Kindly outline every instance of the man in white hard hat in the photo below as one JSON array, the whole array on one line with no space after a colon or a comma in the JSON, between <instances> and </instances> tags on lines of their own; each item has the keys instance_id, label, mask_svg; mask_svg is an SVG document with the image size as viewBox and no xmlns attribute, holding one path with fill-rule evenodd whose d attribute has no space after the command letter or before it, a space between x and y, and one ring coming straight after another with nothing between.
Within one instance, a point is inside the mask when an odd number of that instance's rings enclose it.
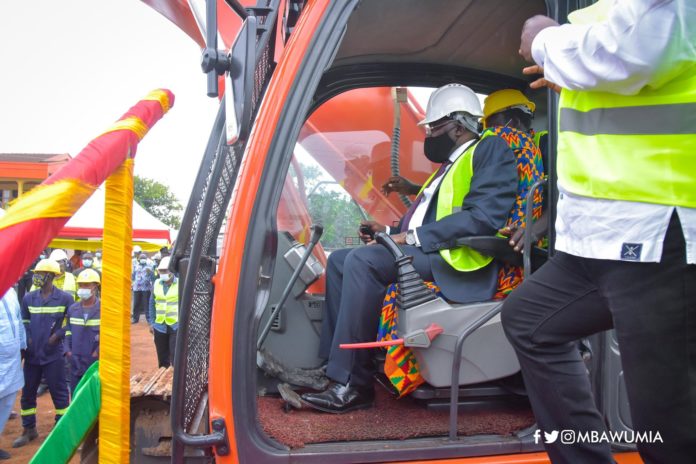
<instances>
[{"instance_id":1,"label":"man in white hard hat","mask_svg":"<svg viewBox=\"0 0 696 464\"><path fill-rule=\"evenodd\" d=\"M449 84L438 89L430 96L425 118L420 124L426 126L425 157L441 166L426 182L397 228L393 230L373 222L363 224L374 232L385 231L391 234L394 241L402 245L405 254L413 256L413 265L424 280L434 281L448 300L463 303L491 299L497 288L498 264L470 249L455 248L455 239L468 236L493 235L504 225L515 200L518 181L514 154L501 138L478 134L478 121L483 112L476 93L460 84ZM339 344L373 341L377 330L381 304L387 286L397 280L396 266L390 253L383 246L368 246L335 251L331 254L327 266L326 293L327 310L323 322L319 355L328 359L327 375L332 381L325 391L301 396L307 406L329 413L342 413L371 406L374 400L373 381L373 363L368 350L340 350Z\"/></svg>"},{"instance_id":2,"label":"man in white hard hat","mask_svg":"<svg viewBox=\"0 0 696 464\"><path fill-rule=\"evenodd\" d=\"M170 259L167 255L158 264L159 279L155 282L149 302L148 321L150 325L150 329L153 334L158 358L159 367L169 367L173 361L178 325L179 294L178 287L178 281L172 272L168 269Z\"/></svg>"}]
</instances>

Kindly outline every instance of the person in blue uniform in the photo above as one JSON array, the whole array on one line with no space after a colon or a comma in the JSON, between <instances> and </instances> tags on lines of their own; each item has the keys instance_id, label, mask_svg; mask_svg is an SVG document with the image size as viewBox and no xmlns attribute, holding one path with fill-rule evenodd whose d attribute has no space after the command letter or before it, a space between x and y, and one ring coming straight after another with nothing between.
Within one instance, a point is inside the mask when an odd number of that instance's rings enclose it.
<instances>
[{"instance_id":1,"label":"person in blue uniform","mask_svg":"<svg viewBox=\"0 0 696 464\"><path fill-rule=\"evenodd\" d=\"M27 339L27 347L23 370L25 382L21 398L21 410L23 433L13 443L13 448L21 447L38 437L36 426L36 401L37 391L42 375L46 378L55 409L55 420L58 421L66 411L69 404L68 386L65 378L63 337L65 333L64 322L67 309L74 303L73 297L53 285L54 277L62 274L59 264L51 259L42 259L34 268L33 284L38 288L24 296L21 305L21 311Z\"/></svg>"},{"instance_id":2,"label":"person in blue uniform","mask_svg":"<svg viewBox=\"0 0 696 464\"><path fill-rule=\"evenodd\" d=\"M100 277L97 271L93 269L85 269L78 275L77 280L78 287L77 294L80 300L72 305L67 311L66 338L66 354L70 367L70 390L73 395L78 384L86 371L99 358L100 310L100 300L98 296L98 290L100 283Z\"/></svg>"}]
</instances>

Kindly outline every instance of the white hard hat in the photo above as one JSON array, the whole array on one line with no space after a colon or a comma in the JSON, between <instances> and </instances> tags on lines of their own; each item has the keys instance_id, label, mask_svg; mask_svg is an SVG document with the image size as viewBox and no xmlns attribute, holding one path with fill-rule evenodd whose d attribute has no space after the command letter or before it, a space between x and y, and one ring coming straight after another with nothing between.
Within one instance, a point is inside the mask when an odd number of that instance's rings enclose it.
<instances>
[{"instance_id":1,"label":"white hard hat","mask_svg":"<svg viewBox=\"0 0 696 464\"><path fill-rule=\"evenodd\" d=\"M67 262L68 258L67 255L65 251L61 249L56 249L51 252L49 259L56 261L66 260Z\"/></svg>"},{"instance_id":2,"label":"white hard hat","mask_svg":"<svg viewBox=\"0 0 696 464\"><path fill-rule=\"evenodd\" d=\"M140 246L138 245L134 245L132 251L133 249L133 253L140 253L142 250Z\"/></svg>"},{"instance_id":3,"label":"white hard hat","mask_svg":"<svg viewBox=\"0 0 696 464\"><path fill-rule=\"evenodd\" d=\"M476 117L481 117L483 114L480 101L475 93L467 86L460 84L448 84L437 89L433 92L428 100L425 118L417 124L422 125L432 123L455 113L464 112Z\"/></svg>"},{"instance_id":4,"label":"white hard hat","mask_svg":"<svg viewBox=\"0 0 696 464\"><path fill-rule=\"evenodd\" d=\"M164 259L163 257L158 266L158 270L168 270L169 263L170 261L170 257L168 256L164 257Z\"/></svg>"}]
</instances>

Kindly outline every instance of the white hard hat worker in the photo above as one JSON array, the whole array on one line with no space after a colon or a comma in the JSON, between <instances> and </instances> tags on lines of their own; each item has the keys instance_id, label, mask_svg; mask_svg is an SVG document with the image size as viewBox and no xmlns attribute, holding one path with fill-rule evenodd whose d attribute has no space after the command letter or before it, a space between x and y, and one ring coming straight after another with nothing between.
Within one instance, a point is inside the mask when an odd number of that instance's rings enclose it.
<instances>
[{"instance_id":1,"label":"white hard hat worker","mask_svg":"<svg viewBox=\"0 0 696 464\"><path fill-rule=\"evenodd\" d=\"M432 163L445 163L453 152L455 148L479 135L479 119L483 114L478 96L469 87L459 84L449 84L436 89L431 95L427 105L425 118L417 124L426 126L426 136L424 143L424 154Z\"/></svg>"},{"instance_id":2,"label":"white hard hat worker","mask_svg":"<svg viewBox=\"0 0 696 464\"><path fill-rule=\"evenodd\" d=\"M61 249L56 249L51 252L50 257L48 258L58 263L60 267L60 274L63 274L67 268L68 257L65 251Z\"/></svg>"},{"instance_id":3,"label":"white hard hat worker","mask_svg":"<svg viewBox=\"0 0 696 464\"><path fill-rule=\"evenodd\" d=\"M137 255L141 253L142 251L141 247L138 245L134 245L132 251L133 255Z\"/></svg>"},{"instance_id":4,"label":"white hard hat worker","mask_svg":"<svg viewBox=\"0 0 696 464\"><path fill-rule=\"evenodd\" d=\"M174 276L172 272L168 269L171 257L167 256L162 259L158 265L158 272L162 281L167 282L171 282Z\"/></svg>"},{"instance_id":5,"label":"white hard hat worker","mask_svg":"<svg viewBox=\"0 0 696 464\"><path fill-rule=\"evenodd\" d=\"M49 259L59 262L63 260L67 261L68 259L67 255L65 251L61 249L56 249L51 252Z\"/></svg>"},{"instance_id":6,"label":"white hard hat worker","mask_svg":"<svg viewBox=\"0 0 696 464\"><path fill-rule=\"evenodd\" d=\"M431 134L439 127L439 123L443 123L449 120L454 120L458 122L474 133L478 133L478 120L483 114L480 102L476 94L467 86L460 84L448 84L437 89L432 93L427 104L425 118L417 124L426 126L426 133Z\"/></svg>"},{"instance_id":7,"label":"white hard hat worker","mask_svg":"<svg viewBox=\"0 0 696 464\"><path fill-rule=\"evenodd\" d=\"M163 270L167 271L169 266L170 258L171 257L167 256L163 258L162 258L158 266L158 271L162 271Z\"/></svg>"}]
</instances>

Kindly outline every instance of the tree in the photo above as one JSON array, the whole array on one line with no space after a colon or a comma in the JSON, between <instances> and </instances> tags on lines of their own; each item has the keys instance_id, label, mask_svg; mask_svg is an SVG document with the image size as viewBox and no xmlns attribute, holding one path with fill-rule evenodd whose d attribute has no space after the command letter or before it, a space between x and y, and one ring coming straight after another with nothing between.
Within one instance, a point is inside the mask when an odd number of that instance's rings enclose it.
<instances>
[{"instance_id":1,"label":"tree","mask_svg":"<svg viewBox=\"0 0 696 464\"><path fill-rule=\"evenodd\" d=\"M346 248L346 239L351 238L357 242L358 234L357 229L362 217L358 206L344 190L336 188L337 182L323 173L317 165L308 165L301 163L301 168L304 179L304 184L308 198L309 213L314 222L320 223L325 227L321 240L323 247L328 250Z\"/></svg>"},{"instance_id":2,"label":"tree","mask_svg":"<svg viewBox=\"0 0 696 464\"><path fill-rule=\"evenodd\" d=\"M169 226L176 229L180 228L182 206L176 197L170 190L168 186L152 179L135 175L134 178L134 197L135 201L151 214Z\"/></svg>"}]
</instances>

